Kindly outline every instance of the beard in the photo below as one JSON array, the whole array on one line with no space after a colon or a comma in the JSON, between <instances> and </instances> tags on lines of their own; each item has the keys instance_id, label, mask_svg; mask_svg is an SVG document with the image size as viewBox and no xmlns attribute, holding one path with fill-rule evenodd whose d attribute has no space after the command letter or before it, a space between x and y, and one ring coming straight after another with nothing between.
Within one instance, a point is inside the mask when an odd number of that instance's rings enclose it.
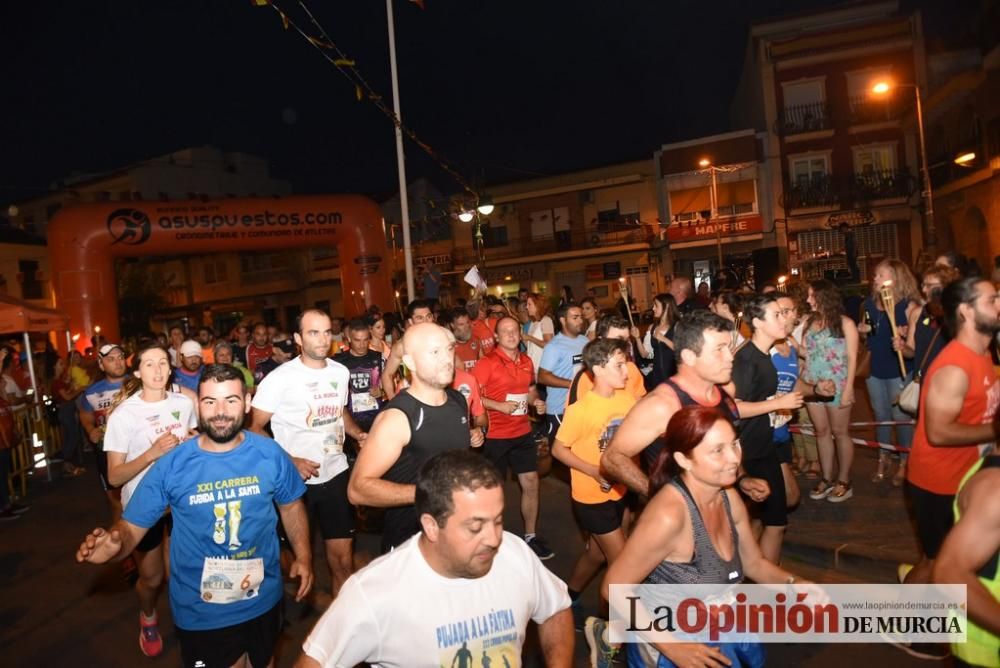
<instances>
[{"instance_id":1,"label":"beard","mask_svg":"<svg viewBox=\"0 0 1000 668\"><path fill-rule=\"evenodd\" d=\"M1000 319L987 317L982 315L977 310L975 317L974 325L977 333L990 336L1000 331Z\"/></svg>"},{"instance_id":2,"label":"beard","mask_svg":"<svg viewBox=\"0 0 1000 668\"><path fill-rule=\"evenodd\" d=\"M199 418L199 430L215 443L224 444L229 442L241 431L243 424L243 419L238 419L221 417L217 417L210 420Z\"/></svg>"}]
</instances>

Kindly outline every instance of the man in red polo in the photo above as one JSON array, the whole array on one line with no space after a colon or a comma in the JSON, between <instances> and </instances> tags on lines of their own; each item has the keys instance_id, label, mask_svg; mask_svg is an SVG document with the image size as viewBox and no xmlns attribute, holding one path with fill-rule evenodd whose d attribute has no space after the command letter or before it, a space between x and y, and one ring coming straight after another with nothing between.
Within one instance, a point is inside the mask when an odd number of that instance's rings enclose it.
<instances>
[{"instance_id":1,"label":"man in red polo","mask_svg":"<svg viewBox=\"0 0 1000 668\"><path fill-rule=\"evenodd\" d=\"M456 340L455 352L456 356L456 367L470 373L479 361L484 351L483 345L478 337L474 335L470 318L465 309L456 309L452 314L450 325Z\"/></svg>"},{"instance_id":2,"label":"man in red polo","mask_svg":"<svg viewBox=\"0 0 1000 668\"><path fill-rule=\"evenodd\" d=\"M541 560L552 558L554 554L536 533L539 505L539 478L537 470L537 447L532 436L528 413L528 403L532 402L540 414L545 412L545 403L536 397L533 380L534 370L531 358L519 351L521 324L511 316L500 318L496 326L497 346L474 367L473 374L482 388L482 402L488 412L489 426L483 448L484 455L493 462L505 477L508 466L516 474L521 488L521 512L525 528L524 539Z\"/></svg>"}]
</instances>

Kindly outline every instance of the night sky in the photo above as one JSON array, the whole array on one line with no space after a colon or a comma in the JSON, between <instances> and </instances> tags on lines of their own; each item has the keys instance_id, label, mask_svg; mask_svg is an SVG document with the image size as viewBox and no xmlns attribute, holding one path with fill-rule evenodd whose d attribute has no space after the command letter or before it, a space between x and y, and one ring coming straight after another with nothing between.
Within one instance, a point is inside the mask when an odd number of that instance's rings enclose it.
<instances>
[{"instance_id":1,"label":"night sky","mask_svg":"<svg viewBox=\"0 0 1000 668\"><path fill-rule=\"evenodd\" d=\"M188 147L208 144L258 154L271 160L273 176L289 179L297 192L359 192L384 197L397 189L392 125L371 103L356 101L354 87L294 30L285 31L274 9L252 6L250 0L200 0L52 2L0 2L0 78L6 91L0 135L0 204L41 194L55 181L76 172L99 172ZM498 183L648 157L663 143L729 130L727 109L741 71L749 23L768 16L839 4L828 0L629 0L535 0L531 2L468 0L427 0L423 11L411 2L395 0L403 120L473 183ZM385 9L382 0L305 0L329 34L391 106ZM928 31L964 31L968 22L956 8L975 6L976 0L946 3L918 0ZM406 147L409 180L426 175L446 193L459 186L409 142ZM312 31L298 3L278 0L277 5Z\"/></svg>"}]
</instances>

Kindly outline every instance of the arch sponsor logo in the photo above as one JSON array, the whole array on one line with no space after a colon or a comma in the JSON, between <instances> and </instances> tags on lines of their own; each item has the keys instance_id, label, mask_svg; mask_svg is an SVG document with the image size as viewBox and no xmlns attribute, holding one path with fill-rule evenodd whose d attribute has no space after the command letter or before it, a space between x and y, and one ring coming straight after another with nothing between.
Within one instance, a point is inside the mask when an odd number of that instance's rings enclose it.
<instances>
[{"instance_id":1,"label":"arch sponsor logo","mask_svg":"<svg viewBox=\"0 0 1000 668\"><path fill-rule=\"evenodd\" d=\"M129 245L138 245L147 241L151 233L151 223L148 215L138 209L128 208L114 210L108 217L107 222L108 231L113 239L112 245L121 243Z\"/></svg>"}]
</instances>

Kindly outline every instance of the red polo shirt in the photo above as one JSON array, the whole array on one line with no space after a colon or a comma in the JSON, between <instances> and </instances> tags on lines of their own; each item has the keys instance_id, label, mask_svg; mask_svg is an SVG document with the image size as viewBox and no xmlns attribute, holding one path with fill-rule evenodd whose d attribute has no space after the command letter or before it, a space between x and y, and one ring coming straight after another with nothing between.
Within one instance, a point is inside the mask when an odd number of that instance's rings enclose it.
<instances>
[{"instance_id":1,"label":"red polo shirt","mask_svg":"<svg viewBox=\"0 0 1000 668\"><path fill-rule=\"evenodd\" d=\"M473 338L479 341L482 347L484 354L490 352L493 348L495 344L495 327L498 320L491 318L484 319L486 320L477 319L472 322L472 330Z\"/></svg>"},{"instance_id":2,"label":"red polo shirt","mask_svg":"<svg viewBox=\"0 0 1000 668\"><path fill-rule=\"evenodd\" d=\"M462 363L462 367L466 372L471 372L478 362L480 358L480 352L482 348L482 344L477 337L473 335L469 340L464 343L456 341L455 354Z\"/></svg>"},{"instance_id":3,"label":"red polo shirt","mask_svg":"<svg viewBox=\"0 0 1000 668\"><path fill-rule=\"evenodd\" d=\"M512 359L499 347L478 361L472 373L480 385L483 397L495 401L525 401L525 412L520 415L509 415L493 410L487 410L489 420L488 439L506 439L519 437L530 432L530 424L526 408L527 396L534 377L533 363L527 354L518 353L516 360Z\"/></svg>"}]
</instances>

